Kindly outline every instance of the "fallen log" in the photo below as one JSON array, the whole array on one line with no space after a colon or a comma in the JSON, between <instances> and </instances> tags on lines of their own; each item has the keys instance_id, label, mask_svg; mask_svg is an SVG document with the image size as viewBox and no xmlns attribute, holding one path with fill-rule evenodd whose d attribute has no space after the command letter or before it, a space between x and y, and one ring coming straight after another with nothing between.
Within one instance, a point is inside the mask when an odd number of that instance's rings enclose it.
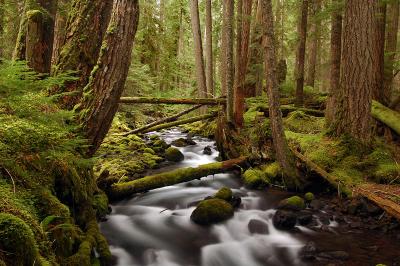
<instances>
[{"instance_id":1,"label":"fallen log","mask_svg":"<svg viewBox=\"0 0 400 266\"><path fill-rule=\"evenodd\" d=\"M283 116L287 116L290 113L294 111L301 111L305 113L306 114L318 117L324 117L325 115L324 111L317 110L313 109L296 107L288 105L282 105L281 107L281 111ZM258 109L258 111L263 112L266 117L269 117L269 110L268 106L259 106Z\"/></svg>"},{"instance_id":2,"label":"fallen log","mask_svg":"<svg viewBox=\"0 0 400 266\"><path fill-rule=\"evenodd\" d=\"M197 104L206 105L222 105L226 104L226 99L224 98L196 98L192 99L188 98L166 98L146 97L121 97L119 103L124 104L137 104L141 103L152 104L192 104L199 105Z\"/></svg>"},{"instance_id":3,"label":"fallen log","mask_svg":"<svg viewBox=\"0 0 400 266\"><path fill-rule=\"evenodd\" d=\"M347 187L343 183L340 179L332 175L327 172L322 168L315 163L299 152L293 149L291 149L294 155L301 161L307 165L310 169L314 171L322 177L338 190L338 193L342 193L347 195L351 195L352 191Z\"/></svg>"},{"instance_id":4,"label":"fallen log","mask_svg":"<svg viewBox=\"0 0 400 266\"><path fill-rule=\"evenodd\" d=\"M180 117L189 113L201 107L203 105L196 105L189 109L183 111L173 116L162 119L146 125L140 128L136 129L130 131L125 133L119 134L117 135L126 136L127 136L131 134L135 134L140 133L148 129L156 126L162 124L175 121Z\"/></svg>"},{"instance_id":5,"label":"fallen log","mask_svg":"<svg viewBox=\"0 0 400 266\"><path fill-rule=\"evenodd\" d=\"M397 112L387 107L376 101L372 101L372 107L371 114L375 119L383 123L392 129L398 134L400 135L400 113Z\"/></svg>"},{"instance_id":6,"label":"fallen log","mask_svg":"<svg viewBox=\"0 0 400 266\"><path fill-rule=\"evenodd\" d=\"M133 181L113 184L107 192L112 199L119 199L131 196L133 194L146 192L150 190L190 181L211 175L222 173L232 170L236 167L247 167L247 157L238 157L240 158L224 161L201 165L195 168L184 168L141 178Z\"/></svg>"},{"instance_id":7,"label":"fallen log","mask_svg":"<svg viewBox=\"0 0 400 266\"><path fill-rule=\"evenodd\" d=\"M208 119L216 117L218 114L217 112L213 112L213 113L208 114L181 120L176 121L155 126L155 127L148 128L144 130L141 131L141 133L146 133L154 131L158 131L160 130L178 126L180 125L192 123Z\"/></svg>"}]
</instances>

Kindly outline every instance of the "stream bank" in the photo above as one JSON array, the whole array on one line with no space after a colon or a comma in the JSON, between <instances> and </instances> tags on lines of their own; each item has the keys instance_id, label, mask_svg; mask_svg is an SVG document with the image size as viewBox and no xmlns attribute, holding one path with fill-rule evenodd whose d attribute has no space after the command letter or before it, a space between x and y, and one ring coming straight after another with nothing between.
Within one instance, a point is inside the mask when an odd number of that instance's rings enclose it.
<instances>
[{"instance_id":1,"label":"stream bank","mask_svg":"<svg viewBox=\"0 0 400 266\"><path fill-rule=\"evenodd\" d=\"M260 191L246 188L235 174L219 174L202 179L158 189L112 204L112 212L107 221L101 224L101 229L109 241L114 258L114 265L205 265L326 265L330 263L334 265L375 265L379 263L390 265L398 265L399 236L398 223L375 209L370 203L353 200L353 204L340 200L336 200L330 195L320 194L307 210L312 214L312 221L306 226L297 226L289 231L277 230L273 224L272 219L281 200L294 194L278 190L271 189ZM191 222L189 217L198 202L207 196L213 195L219 188L227 186L233 189L234 194L242 198L242 204L229 221L208 227L201 227ZM159 169L152 170L144 174L152 174L177 168L199 165L215 161L219 154L215 147L215 141L196 136L193 139L197 144L179 148L186 158L181 162L167 165ZM160 137L168 143L180 138L186 138L188 135L177 130L170 130L161 133ZM211 147L211 155L202 154L206 146ZM374 215L364 212L365 207L372 212L377 211Z\"/></svg>"}]
</instances>

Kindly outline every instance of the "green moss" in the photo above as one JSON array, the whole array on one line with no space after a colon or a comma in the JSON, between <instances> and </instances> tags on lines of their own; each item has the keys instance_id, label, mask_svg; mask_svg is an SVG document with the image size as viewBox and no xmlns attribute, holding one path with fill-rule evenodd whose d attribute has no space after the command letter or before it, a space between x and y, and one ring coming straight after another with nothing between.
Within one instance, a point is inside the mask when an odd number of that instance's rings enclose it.
<instances>
[{"instance_id":1,"label":"green moss","mask_svg":"<svg viewBox=\"0 0 400 266\"><path fill-rule=\"evenodd\" d=\"M270 180L274 180L282 174L281 168L278 162L275 162L261 166L261 168L266 177Z\"/></svg>"},{"instance_id":2,"label":"green moss","mask_svg":"<svg viewBox=\"0 0 400 266\"><path fill-rule=\"evenodd\" d=\"M287 118L284 119L284 123L285 127L291 131L299 133L304 133L311 134L319 133L323 130L324 126L325 120L324 118L320 118L308 115L301 111L294 111L289 114Z\"/></svg>"},{"instance_id":3,"label":"green moss","mask_svg":"<svg viewBox=\"0 0 400 266\"><path fill-rule=\"evenodd\" d=\"M28 225L24 221L17 217L13 215L5 213L0 213L0 248L5 254L5 260L11 265L33 265L38 256L38 250L34 236L32 231Z\"/></svg>"},{"instance_id":4,"label":"green moss","mask_svg":"<svg viewBox=\"0 0 400 266\"><path fill-rule=\"evenodd\" d=\"M242 176L245 185L251 188L259 188L267 186L270 182L269 178L267 177L263 171L256 169L250 169L246 171L245 172Z\"/></svg>"},{"instance_id":5,"label":"green moss","mask_svg":"<svg viewBox=\"0 0 400 266\"><path fill-rule=\"evenodd\" d=\"M96 212L96 216L99 218L104 217L110 213L109 203L107 195L103 192L102 191L94 195L92 205Z\"/></svg>"},{"instance_id":6,"label":"green moss","mask_svg":"<svg viewBox=\"0 0 400 266\"><path fill-rule=\"evenodd\" d=\"M313 193L309 192L307 192L306 194L305 192L304 199L308 202L312 202L310 201L314 200L315 197Z\"/></svg>"},{"instance_id":7,"label":"green moss","mask_svg":"<svg viewBox=\"0 0 400 266\"><path fill-rule=\"evenodd\" d=\"M145 148L141 150L145 153L148 153L154 155L156 154L154 150L150 148Z\"/></svg>"},{"instance_id":8,"label":"green moss","mask_svg":"<svg viewBox=\"0 0 400 266\"><path fill-rule=\"evenodd\" d=\"M279 208L284 209L288 209L301 210L305 208L305 203L303 199L301 197L297 196L292 196L292 197L282 200L279 204Z\"/></svg>"},{"instance_id":9,"label":"green moss","mask_svg":"<svg viewBox=\"0 0 400 266\"><path fill-rule=\"evenodd\" d=\"M226 187L224 187L219 190L218 191L214 196L216 198L224 200L229 202L230 200L231 202L233 194L231 189Z\"/></svg>"},{"instance_id":10,"label":"green moss","mask_svg":"<svg viewBox=\"0 0 400 266\"><path fill-rule=\"evenodd\" d=\"M177 162L184 160L184 156L180 151L179 149L172 147L168 147L170 148L166 149L165 154L166 159L170 161Z\"/></svg>"},{"instance_id":11,"label":"green moss","mask_svg":"<svg viewBox=\"0 0 400 266\"><path fill-rule=\"evenodd\" d=\"M224 200L220 199L211 199L205 200L200 202L196 208L192 213L190 218L194 222L201 225L209 225L221 222L228 219L233 216L234 212L233 207L229 203Z\"/></svg>"}]
</instances>

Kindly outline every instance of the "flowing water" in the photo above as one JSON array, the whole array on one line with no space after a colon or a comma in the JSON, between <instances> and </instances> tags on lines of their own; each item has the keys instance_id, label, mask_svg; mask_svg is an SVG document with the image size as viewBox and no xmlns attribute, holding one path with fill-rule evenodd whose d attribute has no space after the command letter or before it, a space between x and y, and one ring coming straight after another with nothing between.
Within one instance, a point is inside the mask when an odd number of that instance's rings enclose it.
<instances>
[{"instance_id":1,"label":"flowing water","mask_svg":"<svg viewBox=\"0 0 400 266\"><path fill-rule=\"evenodd\" d=\"M155 190L112 205L112 212L107 221L101 224L101 229L109 241L113 255L117 258L116 265L127 266L176 266L180 265L223 266L292 265L309 265L300 259L299 250L310 240L320 242L327 241L331 242L337 240L333 245L340 245L345 248L353 248L348 246L350 241L373 241L373 236L357 240L342 238L335 233L337 222L329 221L327 225L329 233L324 235L304 227L298 227L297 233L277 230L272 223L272 219L277 203L289 195L284 192L275 191L261 192L244 188L238 178L232 174L218 174L198 180ZM201 227L191 222L190 215L198 202L208 196L212 195L223 186L230 187L236 196L242 197L242 204L231 219L223 223L207 227ZM158 170L163 171L184 167L195 167L199 165L216 161L219 152L214 148L215 142L201 137L193 137L197 145L180 148L185 157L184 161ZM187 135L177 130L170 130L159 135L168 143ZM212 146L212 155L203 155L203 149L207 146ZM371 265L362 263L349 265Z\"/></svg>"}]
</instances>

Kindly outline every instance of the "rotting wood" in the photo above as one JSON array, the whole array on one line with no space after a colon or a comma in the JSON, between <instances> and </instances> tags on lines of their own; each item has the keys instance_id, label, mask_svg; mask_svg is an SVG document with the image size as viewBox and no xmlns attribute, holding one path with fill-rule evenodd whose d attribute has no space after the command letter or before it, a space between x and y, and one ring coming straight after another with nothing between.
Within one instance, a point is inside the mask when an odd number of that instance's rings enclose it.
<instances>
[{"instance_id":1,"label":"rotting wood","mask_svg":"<svg viewBox=\"0 0 400 266\"><path fill-rule=\"evenodd\" d=\"M158 131L160 130L169 128L181 125L186 124L192 123L208 119L216 117L218 114L217 112L213 112L213 113L203 115L190 118L186 119L184 119L168 123L163 124L153 127L147 129L142 131L141 133L146 133L154 131Z\"/></svg>"},{"instance_id":2,"label":"rotting wood","mask_svg":"<svg viewBox=\"0 0 400 266\"><path fill-rule=\"evenodd\" d=\"M161 120L156 121L152 123L148 124L144 126L130 131L125 133L119 134L117 135L126 136L127 136L131 134L135 134L140 133L150 128L157 126L161 124L167 123L175 121L180 117L189 113L201 107L203 105L196 105L173 116L168 117Z\"/></svg>"},{"instance_id":3,"label":"rotting wood","mask_svg":"<svg viewBox=\"0 0 400 266\"><path fill-rule=\"evenodd\" d=\"M217 162L201 165L195 168L190 167L171 171L141 178L133 181L113 184L107 192L108 195L113 199L119 199L131 196L133 194L146 192L150 190L190 181L211 175L222 173L235 169L236 167L245 168L248 164L248 157L241 157L221 162Z\"/></svg>"},{"instance_id":4,"label":"rotting wood","mask_svg":"<svg viewBox=\"0 0 400 266\"><path fill-rule=\"evenodd\" d=\"M398 134L400 135L400 113L397 112L387 107L376 101L372 101L372 107L371 114L375 119L383 123L392 129Z\"/></svg>"},{"instance_id":5,"label":"rotting wood","mask_svg":"<svg viewBox=\"0 0 400 266\"><path fill-rule=\"evenodd\" d=\"M197 104L206 105L223 105L227 102L225 98L192 98L194 99L188 98L167 98L145 97L121 97L119 103L124 104L138 104L140 103L145 104L143 103L150 104L194 104L199 105Z\"/></svg>"}]
</instances>

